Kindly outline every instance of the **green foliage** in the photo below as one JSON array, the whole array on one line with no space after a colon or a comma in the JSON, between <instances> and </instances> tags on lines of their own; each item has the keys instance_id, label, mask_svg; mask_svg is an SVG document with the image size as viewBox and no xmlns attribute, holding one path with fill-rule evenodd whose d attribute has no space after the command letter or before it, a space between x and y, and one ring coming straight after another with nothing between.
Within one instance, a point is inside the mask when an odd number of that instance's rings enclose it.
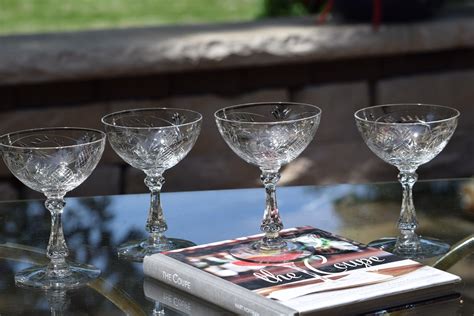
<instances>
[{"instance_id":1,"label":"green foliage","mask_svg":"<svg viewBox=\"0 0 474 316\"><path fill-rule=\"evenodd\" d=\"M74 30L83 29L92 29L112 27L124 27L184 23L216 22L252 20L261 15L263 8L263 0L0 0L0 34Z\"/></svg>"}]
</instances>

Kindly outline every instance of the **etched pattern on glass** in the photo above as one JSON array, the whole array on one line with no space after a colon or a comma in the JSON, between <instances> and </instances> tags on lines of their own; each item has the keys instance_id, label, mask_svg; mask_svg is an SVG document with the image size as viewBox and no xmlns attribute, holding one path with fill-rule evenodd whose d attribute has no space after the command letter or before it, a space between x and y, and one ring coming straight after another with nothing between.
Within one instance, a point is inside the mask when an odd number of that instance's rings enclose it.
<instances>
[{"instance_id":1,"label":"etched pattern on glass","mask_svg":"<svg viewBox=\"0 0 474 316\"><path fill-rule=\"evenodd\" d=\"M9 169L19 180L32 189L40 192L49 193L65 193L72 190L83 182L92 173L100 159L105 146L105 139L100 140L92 134L88 134L82 135L77 139L72 136L64 135L56 135L50 132L39 132L29 135L9 136L7 144L15 147L3 147L3 158L5 163Z\"/></svg>"},{"instance_id":2,"label":"etched pattern on glass","mask_svg":"<svg viewBox=\"0 0 474 316\"><path fill-rule=\"evenodd\" d=\"M240 110L228 110L225 114L226 120L217 120L219 130L224 139L231 149L239 156L247 162L268 169L274 169L290 162L300 155L314 137L319 123L320 116L315 116L309 119L301 119L304 114L291 114L291 109L278 105L273 108L268 109L267 115L256 113L243 112ZM266 119L268 123L261 122Z\"/></svg>"},{"instance_id":3,"label":"etched pattern on glass","mask_svg":"<svg viewBox=\"0 0 474 316\"><path fill-rule=\"evenodd\" d=\"M176 112L170 113L169 119L164 118L151 115L145 116L130 115L130 117L124 117L116 122L121 125L125 124L132 127L125 128L120 126L106 125L106 129L109 141L112 147L119 156L130 165L145 172L152 171L157 169L164 170L171 168L184 158L192 148L197 139L200 129L200 124L185 124L187 117Z\"/></svg>"},{"instance_id":4,"label":"etched pattern on glass","mask_svg":"<svg viewBox=\"0 0 474 316\"><path fill-rule=\"evenodd\" d=\"M365 113L370 121L365 121L357 120L357 124L358 128L369 148L378 156L385 161L395 166L401 170L415 170L418 166L428 162L438 155L448 143L456 128L457 124L457 120L451 120L436 122L430 122L429 114L411 114L404 111L378 115L373 112Z\"/></svg>"}]
</instances>

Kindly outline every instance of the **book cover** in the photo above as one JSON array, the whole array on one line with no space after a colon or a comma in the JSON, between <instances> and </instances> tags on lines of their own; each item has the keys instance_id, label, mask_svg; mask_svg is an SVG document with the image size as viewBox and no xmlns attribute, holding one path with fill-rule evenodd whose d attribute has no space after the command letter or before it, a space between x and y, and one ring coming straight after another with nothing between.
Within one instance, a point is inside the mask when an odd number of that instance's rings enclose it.
<instances>
[{"instance_id":1,"label":"book cover","mask_svg":"<svg viewBox=\"0 0 474 316\"><path fill-rule=\"evenodd\" d=\"M394 255L312 227L306 226L282 231L282 237L304 244L306 248L314 251L312 256L299 261L291 261L292 258L281 258L287 261L283 263L262 264L238 260L230 255L228 250L238 244L249 243L259 239L261 235L245 237L156 254L145 258L144 263L145 274L237 313L253 315L275 314L286 315L305 314L318 311L337 314L344 311L361 312L387 307L410 301L420 300L443 295L453 290L456 283L460 281L459 277Z\"/></svg>"}]
</instances>

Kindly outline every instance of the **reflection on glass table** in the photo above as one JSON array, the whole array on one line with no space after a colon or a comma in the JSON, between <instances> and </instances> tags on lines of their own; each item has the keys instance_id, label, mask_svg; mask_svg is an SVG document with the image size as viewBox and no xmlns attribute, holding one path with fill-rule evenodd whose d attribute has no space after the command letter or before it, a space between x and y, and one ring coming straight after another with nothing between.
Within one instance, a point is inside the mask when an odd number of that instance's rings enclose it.
<instances>
[{"instance_id":1,"label":"reflection on glass table","mask_svg":"<svg viewBox=\"0 0 474 316\"><path fill-rule=\"evenodd\" d=\"M206 302L194 296L185 293L167 285L156 281L156 280L146 277L143 284L143 288L144 294L155 306L153 311L153 315L182 315L205 316L212 316L233 315L233 313L227 311L209 302Z\"/></svg>"},{"instance_id":2,"label":"reflection on glass table","mask_svg":"<svg viewBox=\"0 0 474 316\"><path fill-rule=\"evenodd\" d=\"M135 195L109 196L85 198L68 198L64 218L64 231L70 247L72 260L91 263L102 270L100 288L93 283L89 287L68 291L64 306L69 315L118 315L123 314L150 315L155 308L155 303L146 298L144 291L144 279L141 264L117 259L116 248L125 241L147 237L141 226L150 198L145 194ZM396 233L395 223L399 206L400 187L398 183L377 184L286 187L280 188L279 201L284 213L286 227L312 225L365 243L379 236ZM47 314L51 313L51 298L44 292L16 287L13 274L34 264L34 258L43 258L49 232L50 217L43 210L42 201L15 201L0 203L0 304L0 315L24 315ZM259 210L263 210L262 189L164 193L162 199L173 212L169 213L170 234L177 235L199 244L253 234L255 230L255 222L259 220ZM430 235L454 244L474 232L474 179L459 180L421 181L414 189L417 199L418 215L421 225L418 229L422 235ZM474 276L472 272L474 256L470 255L451 267L449 271L461 276L464 282L460 289L462 304L459 299L454 301L454 307L465 313L474 310ZM135 212L136 216L130 217L130 211ZM433 264L436 258L425 263ZM32 258L31 253L36 251L37 255ZM204 224L209 229L202 229Z\"/></svg>"}]
</instances>

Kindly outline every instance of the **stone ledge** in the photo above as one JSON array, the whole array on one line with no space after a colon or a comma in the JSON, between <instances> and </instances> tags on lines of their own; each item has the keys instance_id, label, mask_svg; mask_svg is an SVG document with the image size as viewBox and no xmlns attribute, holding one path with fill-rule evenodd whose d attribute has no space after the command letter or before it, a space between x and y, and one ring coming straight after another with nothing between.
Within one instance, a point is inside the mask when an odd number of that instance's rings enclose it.
<instances>
[{"instance_id":1,"label":"stone ledge","mask_svg":"<svg viewBox=\"0 0 474 316\"><path fill-rule=\"evenodd\" d=\"M448 13L434 20L410 24L383 25L376 33L368 24L338 24L316 26L314 17L270 20L244 23L209 25L196 25L106 30L81 32L0 37L0 84L35 83L39 82L152 74L205 69L214 69L302 62L389 55L474 47L474 20L470 11L462 14Z\"/></svg>"}]
</instances>

